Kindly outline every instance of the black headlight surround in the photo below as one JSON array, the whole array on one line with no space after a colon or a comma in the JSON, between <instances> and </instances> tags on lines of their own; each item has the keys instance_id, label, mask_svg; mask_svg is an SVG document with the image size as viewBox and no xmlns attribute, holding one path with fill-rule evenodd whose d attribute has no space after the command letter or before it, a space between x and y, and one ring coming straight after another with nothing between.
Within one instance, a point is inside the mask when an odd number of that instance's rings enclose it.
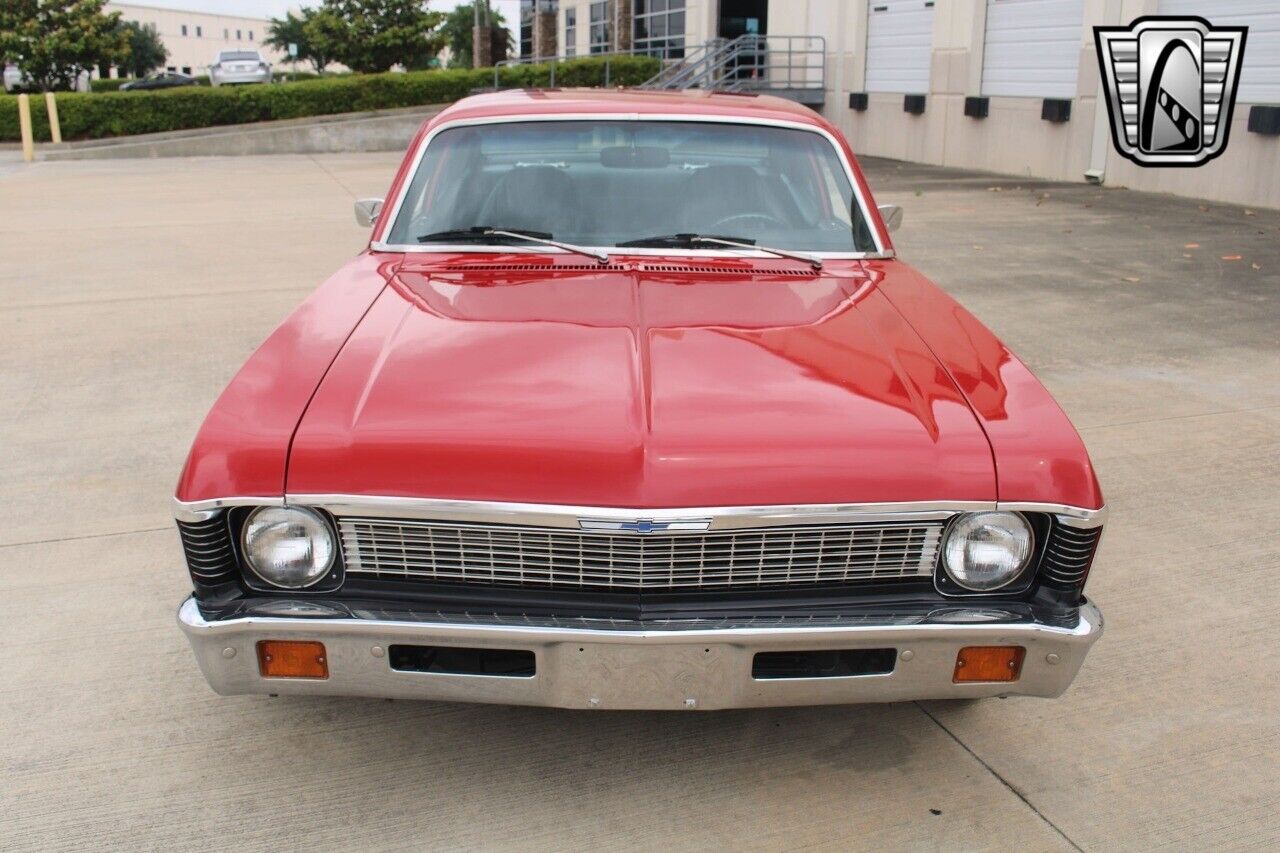
<instances>
[{"instance_id":1,"label":"black headlight surround","mask_svg":"<svg viewBox=\"0 0 1280 853\"><path fill-rule=\"evenodd\" d=\"M933 572L934 587L940 595L949 598L983 599L1021 597L1035 586L1037 582L1052 523L1050 517L1045 513L1017 512L1031 527L1033 539L1032 552L1023 570L1008 584L992 591L976 591L968 589L955 582L947 572L944 563L945 542L953 527L965 513L958 513L948 520L939 539L938 553Z\"/></svg>"},{"instance_id":2,"label":"black headlight surround","mask_svg":"<svg viewBox=\"0 0 1280 853\"><path fill-rule=\"evenodd\" d=\"M330 513L318 507L305 507L321 517L334 539L335 547L334 559L327 573L316 583L308 587L295 589L273 585L260 578L250 565L243 549L243 536L244 526L250 514L263 507L257 506L237 506L228 510L228 526L239 572L240 582L247 591L266 594L306 597L333 593L343 586L345 571L345 557L336 521Z\"/></svg>"}]
</instances>

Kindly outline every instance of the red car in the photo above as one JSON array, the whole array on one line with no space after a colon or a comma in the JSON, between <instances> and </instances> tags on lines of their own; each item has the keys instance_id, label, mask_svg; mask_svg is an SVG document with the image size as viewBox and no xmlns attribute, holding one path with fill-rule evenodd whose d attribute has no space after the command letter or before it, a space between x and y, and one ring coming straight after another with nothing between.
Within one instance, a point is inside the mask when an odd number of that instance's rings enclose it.
<instances>
[{"instance_id":1,"label":"red car","mask_svg":"<svg viewBox=\"0 0 1280 853\"><path fill-rule=\"evenodd\" d=\"M261 346L221 395L197 436L176 490L176 517L195 590L178 614L204 675L218 693L333 694L610 709L697 709L1063 693L1103 628L1100 612L1082 593L1106 515L1099 487L1079 435L1032 373L971 314L896 256L889 235L901 211L877 206L840 132L807 109L779 99L731 94L567 91L504 92L465 99L428 121L415 137L383 202L358 202L357 217L374 226L368 247L323 284Z\"/></svg>"}]
</instances>

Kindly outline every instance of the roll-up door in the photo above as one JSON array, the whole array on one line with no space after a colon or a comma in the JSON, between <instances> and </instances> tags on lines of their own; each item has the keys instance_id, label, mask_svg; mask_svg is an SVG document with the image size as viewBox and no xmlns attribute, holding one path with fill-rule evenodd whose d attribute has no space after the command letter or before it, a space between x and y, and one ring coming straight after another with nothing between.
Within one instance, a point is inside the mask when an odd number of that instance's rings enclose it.
<instances>
[{"instance_id":1,"label":"roll-up door","mask_svg":"<svg viewBox=\"0 0 1280 853\"><path fill-rule=\"evenodd\" d=\"M895 92L917 94L928 94L932 43L934 3L929 0L871 0L868 7L866 86L867 92Z\"/></svg>"},{"instance_id":2,"label":"roll-up door","mask_svg":"<svg viewBox=\"0 0 1280 853\"><path fill-rule=\"evenodd\" d=\"M1084 0L987 0L982 79L982 94L989 96L1014 96L1048 98L1075 98L1083 40Z\"/></svg>"},{"instance_id":3,"label":"roll-up door","mask_svg":"<svg viewBox=\"0 0 1280 853\"><path fill-rule=\"evenodd\" d=\"M1265 104L1280 104L1280 2L1276 0L1216 0L1212 3L1194 2L1187 0L1161 0L1158 9L1160 15L1205 17L1212 26L1248 26L1237 98L1238 103Z\"/></svg>"}]
</instances>

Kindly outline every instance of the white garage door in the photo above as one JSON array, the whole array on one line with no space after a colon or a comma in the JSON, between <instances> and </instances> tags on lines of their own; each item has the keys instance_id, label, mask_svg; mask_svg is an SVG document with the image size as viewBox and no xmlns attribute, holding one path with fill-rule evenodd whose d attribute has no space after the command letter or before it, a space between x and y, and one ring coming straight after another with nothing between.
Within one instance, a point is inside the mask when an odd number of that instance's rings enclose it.
<instances>
[{"instance_id":1,"label":"white garage door","mask_svg":"<svg viewBox=\"0 0 1280 853\"><path fill-rule=\"evenodd\" d=\"M1215 26L1248 26L1237 101L1241 103L1280 103L1280 3L1276 0L1216 0L1212 3L1183 0L1161 0L1158 8L1161 15L1202 16Z\"/></svg>"},{"instance_id":2,"label":"white garage door","mask_svg":"<svg viewBox=\"0 0 1280 853\"><path fill-rule=\"evenodd\" d=\"M982 94L992 96L1017 96L1047 98L1074 98L1083 42L1084 0L987 0L982 82Z\"/></svg>"},{"instance_id":3,"label":"white garage door","mask_svg":"<svg viewBox=\"0 0 1280 853\"><path fill-rule=\"evenodd\" d=\"M934 3L929 0L871 0L868 7L866 91L871 92L894 92L916 94L928 94L932 41Z\"/></svg>"}]
</instances>

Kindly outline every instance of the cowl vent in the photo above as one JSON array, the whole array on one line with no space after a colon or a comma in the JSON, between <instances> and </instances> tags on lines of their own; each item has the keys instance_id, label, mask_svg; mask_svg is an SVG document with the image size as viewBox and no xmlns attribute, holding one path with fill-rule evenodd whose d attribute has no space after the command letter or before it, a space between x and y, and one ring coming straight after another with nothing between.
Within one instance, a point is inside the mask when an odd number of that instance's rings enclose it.
<instances>
[{"instance_id":1,"label":"cowl vent","mask_svg":"<svg viewBox=\"0 0 1280 853\"><path fill-rule=\"evenodd\" d=\"M482 273L505 272L537 273L584 272L622 272L633 270L643 273L717 275L744 277L761 276L780 276L812 278L820 274L812 269L793 267L725 266L682 264L653 264L645 263L634 265L615 263L599 264L509 263L505 264L460 264L441 266L435 270L441 273Z\"/></svg>"},{"instance_id":2,"label":"cowl vent","mask_svg":"<svg viewBox=\"0 0 1280 853\"><path fill-rule=\"evenodd\" d=\"M543 263L525 263L521 264L460 264L441 267L438 271L455 273L476 272L615 272L626 271L629 267L623 264L565 264Z\"/></svg>"},{"instance_id":3,"label":"cowl vent","mask_svg":"<svg viewBox=\"0 0 1280 853\"><path fill-rule=\"evenodd\" d=\"M638 269L642 272L657 273L687 273L744 276L757 276L780 275L794 277L814 277L818 275L817 271L811 269L788 267L758 267L754 266L734 267L675 264L641 264Z\"/></svg>"}]
</instances>

